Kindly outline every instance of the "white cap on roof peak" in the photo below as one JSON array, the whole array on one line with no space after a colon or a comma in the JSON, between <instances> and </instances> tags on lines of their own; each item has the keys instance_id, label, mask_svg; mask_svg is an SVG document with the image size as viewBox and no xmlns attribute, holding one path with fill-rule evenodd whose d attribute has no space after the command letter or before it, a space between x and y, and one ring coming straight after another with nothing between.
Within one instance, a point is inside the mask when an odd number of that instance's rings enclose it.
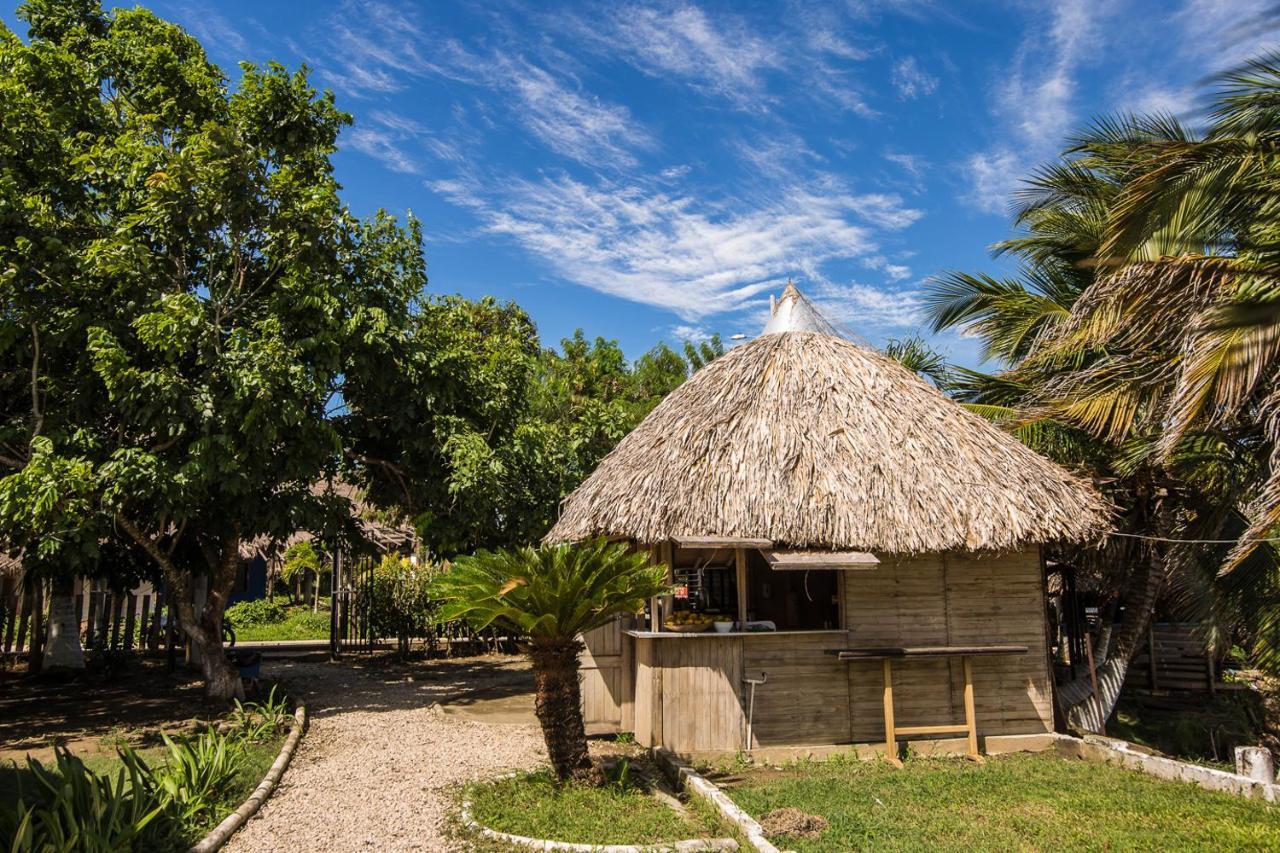
<instances>
[{"instance_id":1,"label":"white cap on roof peak","mask_svg":"<svg viewBox=\"0 0 1280 853\"><path fill-rule=\"evenodd\" d=\"M796 331L807 331L818 332L838 337L842 337L837 329L821 315L808 299L803 296L793 282L789 280L782 293L775 302L771 298L771 315L761 334L769 334Z\"/></svg>"}]
</instances>

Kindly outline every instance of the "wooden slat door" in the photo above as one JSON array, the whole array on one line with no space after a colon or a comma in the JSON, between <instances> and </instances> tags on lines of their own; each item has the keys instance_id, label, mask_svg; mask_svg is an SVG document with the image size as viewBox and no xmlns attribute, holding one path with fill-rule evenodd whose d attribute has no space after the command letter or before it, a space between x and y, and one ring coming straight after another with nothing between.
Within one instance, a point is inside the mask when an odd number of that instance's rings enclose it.
<instances>
[{"instance_id":1,"label":"wooden slat door","mask_svg":"<svg viewBox=\"0 0 1280 853\"><path fill-rule=\"evenodd\" d=\"M618 621L587 633L582 638L586 648L580 659L581 692L585 725L589 734L615 733L623 730L624 707L630 704L629 690L630 678L628 655L631 645L631 638L623 633L623 620Z\"/></svg>"}]
</instances>

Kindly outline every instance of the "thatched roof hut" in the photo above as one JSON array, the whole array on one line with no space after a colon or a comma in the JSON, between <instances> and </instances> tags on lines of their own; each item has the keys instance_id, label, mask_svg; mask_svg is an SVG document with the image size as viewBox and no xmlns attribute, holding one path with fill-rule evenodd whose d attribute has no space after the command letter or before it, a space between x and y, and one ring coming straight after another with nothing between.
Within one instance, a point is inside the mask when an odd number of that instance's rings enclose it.
<instances>
[{"instance_id":1,"label":"thatched roof hut","mask_svg":"<svg viewBox=\"0 0 1280 853\"><path fill-rule=\"evenodd\" d=\"M944 737L934 747L978 756L982 743L990 750L1052 747L1053 714L1041 543L1088 540L1102 533L1108 510L1090 485L1040 456L885 356L843 337L790 285L776 305L763 335L708 364L664 400L566 500L548 540L567 541L602 535L628 540L667 567L672 593L650 602L645 623L623 620L584 637L582 703L588 724L600 731L634 731L637 743L688 753L883 741L871 751L895 759L900 738Z\"/></svg>"},{"instance_id":2,"label":"thatched roof hut","mask_svg":"<svg viewBox=\"0 0 1280 853\"><path fill-rule=\"evenodd\" d=\"M671 394L603 460L594 473L564 501L561 518L546 537L551 541L572 541L600 534L649 543L698 536L730 536L796 547L906 554L950 550L999 550L1058 540L1085 540L1099 533L1107 511L1093 487L1038 454L879 352L813 329L816 314L793 286L787 287L764 334L710 363Z\"/></svg>"}]
</instances>

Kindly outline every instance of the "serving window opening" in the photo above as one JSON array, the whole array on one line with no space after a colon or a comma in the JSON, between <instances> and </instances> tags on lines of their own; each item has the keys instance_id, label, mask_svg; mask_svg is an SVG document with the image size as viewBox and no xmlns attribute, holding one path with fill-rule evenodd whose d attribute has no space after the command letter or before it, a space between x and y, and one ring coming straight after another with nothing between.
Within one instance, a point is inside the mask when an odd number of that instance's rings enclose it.
<instances>
[{"instance_id":1,"label":"serving window opening","mask_svg":"<svg viewBox=\"0 0 1280 853\"><path fill-rule=\"evenodd\" d=\"M720 631L798 631L839 629L840 624L840 571L824 567L777 568L757 549L745 549L745 571L739 573L736 550L729 548L709 549L673 548L673 576L676 591L665 603L664 623L669 629L688 630L690 626L706 625ZM740 579L745 579L745 624L739 624Z\"/></svg>"}]
</instances>

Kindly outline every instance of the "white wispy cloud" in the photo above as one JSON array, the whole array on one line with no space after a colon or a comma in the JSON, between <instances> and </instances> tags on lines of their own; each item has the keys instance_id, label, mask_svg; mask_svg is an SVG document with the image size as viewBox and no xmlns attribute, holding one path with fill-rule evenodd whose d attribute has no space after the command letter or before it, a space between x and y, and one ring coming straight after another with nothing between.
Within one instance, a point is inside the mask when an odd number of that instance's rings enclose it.
<instances>
[{"instance_id":1,"label":"white wispy cloud","mask_svg":"<svg viewBox=\"0 0 1280 853\"><path fill-rule=\"evenodd\" d=\"M729 15L721 15L714 21L698 6L687 3L649 6L619 3L604 19L578 20L580 35L652 76L681 78L692 85L723 96L741 105L755 106L764 87L764 73L782 65L775 47L751 31L745 24Z\"/></svg>"},{"instance_id":2,"label":"white wispy cloud","mask_svg":"<svg viewBox=\"0 0 1280 853\"><path fill-rule=\"evenodd\" d=\"M343 133L342 140L353 148L377 160L392 171L409 174L421 174L422 166L401 147L395 136L383 129L367 126L356 126Z\"/></svg>"},{"instance_id":3,"label":"white wispy cloud","mask_svg":"<svg viewBox=\"0 0 1280 853\"><path fill-rule=\"evenodd\" d=\"M1115 10L1102 0L1061 0L1046 7L1044 16L1032 16L1033 24L1021 42L1010 68L1003 72L995 92L995 113L1003 128L1002 141L985 151L976 152L965 160L969 186L963 197L980 209L992 213L1005 213L1022 178L1036 162L1052 155L1078 120L1075 104L1079 67L1105 39L1104 19ZM1043 20L1048 26L1036 25Z\"/></svg>"},{"instance_id":4,"label":"white wispy cloud","mask_svg":"<svg viewBox=\"0 0 1280 853\"><path fill-rule=\"evenodd\" d=\"M457 204L470 208L492 233L508 236L568 280L625 299L671 310L687 322L736 309L796 271L818 269L825 263L876 252L876 229L904 227L920 216L890 196L791 188L763 205L714 204L692 197L631 184L610 183L587 184L565 176L554 179L509 179L484 188L473 182L436 182L431 186Z\"/></svg>"},{"instance_id":5,"label":"white wispy cloud","mask_svg":"<svg viewBox=\"0 0 1280 853\"><path fill-rule=\"evenodd\" d=\"M181 16L183 26L200 40L211 53L222 54L232 54L237 60L248 59L249 42L229 19L205 2L179 2L171 5Z\"/></svg>"},{"instance_id":6,"label":"white wispy cloud","mask_svg":"<svg viewBox=\"0 0 1280 853\"><path fill-rule=\"evenodd\" d=\"M930 74L920 67L917 59L913 56L907 56L894 64L891 73L891 81L901 97L908 99L914 99L918 97L927 97L935 92L939 84L938 78Z\"/></svg>"},{"instance_id":7,"label":"white wispy cloud","mask_svg":"<svg viewBox=\"0 0 1280 853\"><path fill-rule=\"evenodd\" d=\"M633 150L653 146L653 139L623 106L608 103L583 91L572 78L515 53L495 48L472 49L456 39L432 33L419 19L414 8L375 0L346 3L331 22L321 69L325 79L344 92L360 98L402 91L415 81L433 77L485 89L499 95L506 108L505 119L521 126L555 153L588 165L619 167L635 166ZM396 157L393 133L407 131L388 126L378 132L368 128L353 138L352 144L379 157L397 171L411 171L412 157ZM431 136L413 133L430 143Z\"/></svg>"},{"instance_id":8,"label":"white wispy cloud","mask_svg":"<svg viewBox=\"0 0 1280 853\"><path fill-rule=\"evenodd\" d=\"M924 177L928 165L922 156L892 151L886 151L883 155L884 159L900 168L908 179L908 184L912 191L919 193L924 191Z\"/></svg>"},{"instance_id":9,"label":"white wispy cloud","mask_svg":"<svg viewBox=\"0 0 1280 853\"><path fill-rule=\"evenodd\" d=\"M505 74L498 82L515 93L520 103L519 116L526 127L554 151L585 164L622 166L633 166L636 162L632 149L652 147L653 139L633 118L625 107L606 104L596 98L570 88L543 69L526 62L504 63L497 65Z\"/></svg>"},{"instance_id":10,"label":"white wispy cloud","mask_svg":"<svg viewBox=\"0 0 1280 853\"><path fill-rule=\"evenodd\" d=\"M924 320L923 308L919 295L911 290L887 290L863 283L851 282L844 284L826 282L818 284L811 297L821 312L831 321L854 331L877 329L903 329L916 327Z\"/></svg>"},{"instance_id":11,"label":"white wispy cloud","mask_svg":"<svg viewBox=\"0 0 1280 853\"><path fill-rule=\"evenodd\" d=\"M969 188L966 200L982 211L998 215L1007 215L1015 193L1029 164L1015 152L1006 148L998 148L991 151L973 154L965 164L969 179Z\"/></svg>"}]
</instances>

